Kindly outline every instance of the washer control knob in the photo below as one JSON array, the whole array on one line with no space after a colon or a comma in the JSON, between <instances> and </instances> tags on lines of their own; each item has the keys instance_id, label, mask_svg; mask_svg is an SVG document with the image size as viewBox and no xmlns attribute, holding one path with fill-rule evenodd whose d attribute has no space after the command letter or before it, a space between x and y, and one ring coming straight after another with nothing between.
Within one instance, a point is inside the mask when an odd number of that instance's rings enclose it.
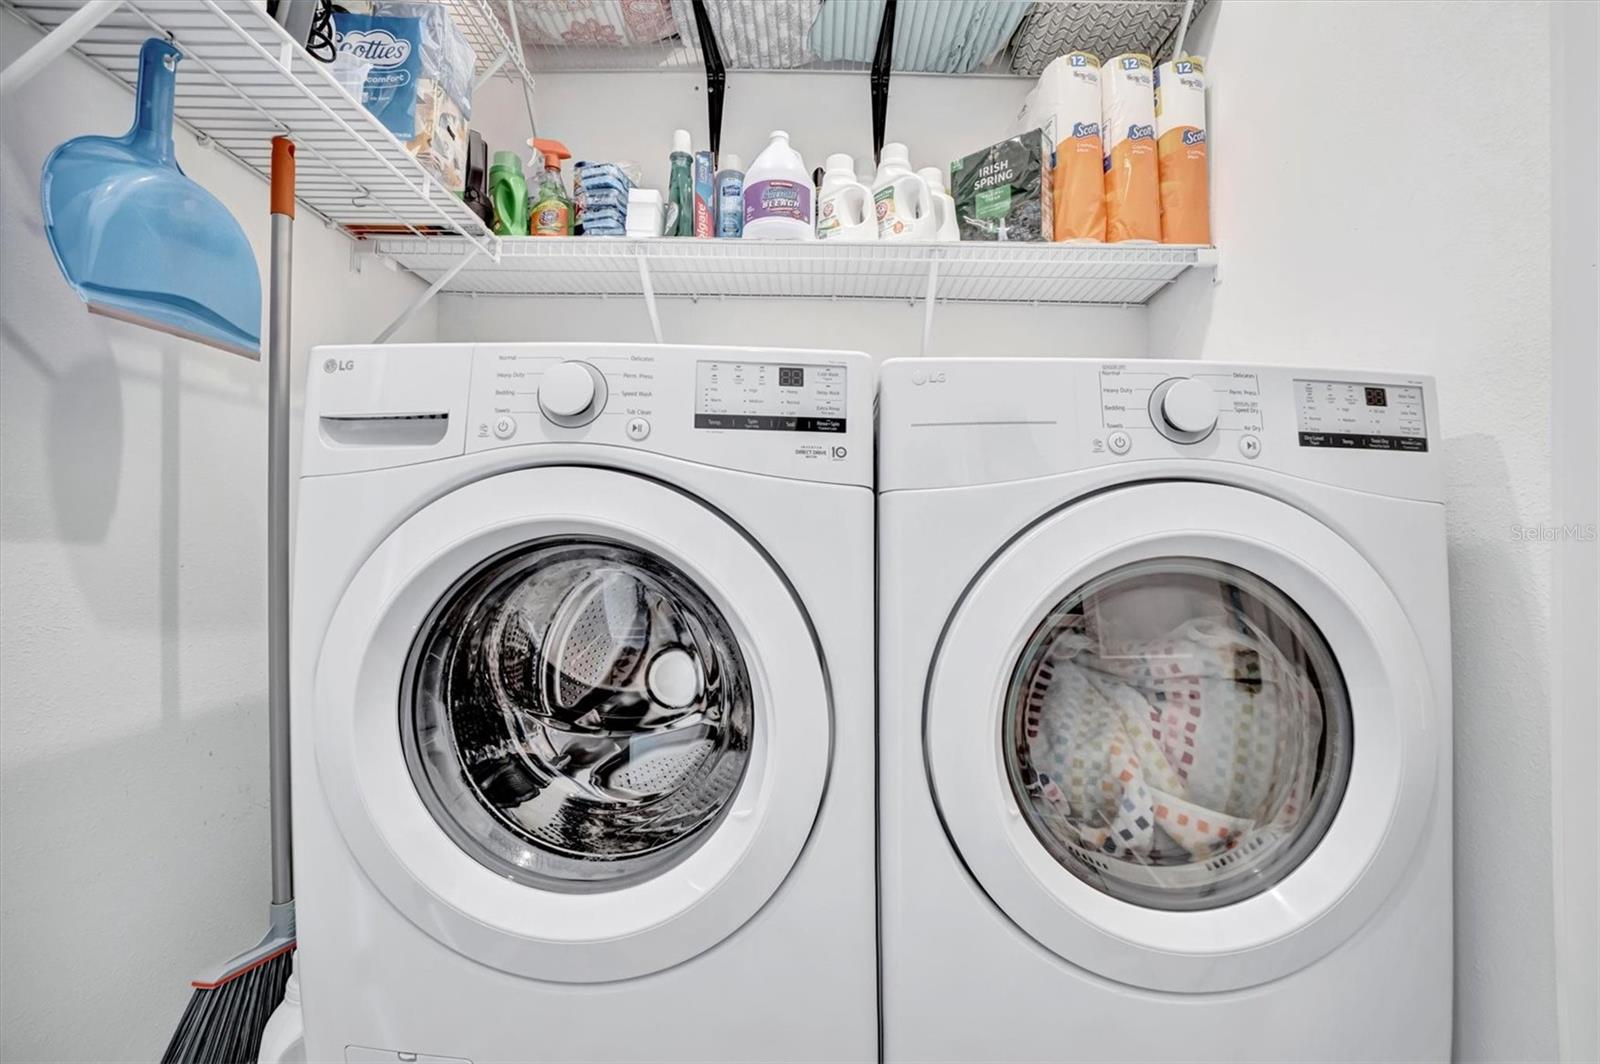
<instances>
[{"instance_id":1,"label":"washer control knob","mask_svg":"<svg viewBox=\"0 0 1600 1064\"><path fill-rule=\"evenodd\" d=\"M538 390L538 402L541 410L550 421L566 427L575 427L587 424L597 417L605 405L607 390L604 376L590 364L580 361L563 361L544 371Z\"/></svg>"},{"instance_id":2,"label":"washer control knob","mask_svg":"<svg viewBox=\"0 0 1600 1064\"><path fill-rule=\"evenodd\" d=\"M1192 378L1172 378L1163 382L1152 392L1149 411L1155 428L1170 440L1181 443L1197 443L1209 436L1217 424L1218 414L1217 400L1210 387L1203 382Z\"/></svg>"},{"instance_id":3,"label":"washer control knob","mask_svg":"<svg viewBox=\"0 0 1600 1064\"><path fill-rule=\"evenodd\" d=\"M580 414L591 405L595 396L595 382L586 363L574 361L564 361L552 367L544 373L538 392L538 398L542 411L554 417L570 417Z\"/></svg>"}]
</instances>

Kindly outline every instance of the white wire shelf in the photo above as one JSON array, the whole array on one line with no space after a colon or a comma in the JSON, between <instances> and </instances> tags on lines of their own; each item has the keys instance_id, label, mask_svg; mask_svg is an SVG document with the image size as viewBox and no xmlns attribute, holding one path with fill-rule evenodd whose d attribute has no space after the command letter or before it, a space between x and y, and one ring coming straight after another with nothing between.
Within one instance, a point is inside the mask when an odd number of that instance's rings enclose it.
<instances>
[{"instance_id":1,"label":"white wire shelf","mask_svg":"<svg viewBox=\"0 0 1600 1064\"><path fill-rule=\"evenodd\" d=\"M496 240L481 220L429 175L402 144L267 14L260 0L122 0L116 11L77 40L74 50L130 89L137 83L139 47L149 36L167 36L183 53L177 72L175 117L206 145L226 153L267 179L270 171L270 140L278 134L296 142L297 196L304 206L327 221L354 232L447 233L492 255ZM79 0L0 0L1 4L45 32L57 26L81 7ZM501 28L482 0L450 0L457 10L472 13L457 20L477 30L491 49ZM480 57L480 77L501 72L526 77L525 69L507 42L495 68L496 56Z\"/></svg>"},{"instance_id":2,"label":"white wire shelf","mask_svg":"<svg viewBox=\"0 0 1600 1064\"><path fill-rule=\"evenodd\" d=\"M1109 305L1142 305L1188 269L1215 267L1215 248L1185 245L791 242L678 238L644 239L574 238L502 238L497 259L481 254L466 260L472 246L455 239L378 238L367 242L371 249L447 292L527 296L639 296L918 300L933 292L937 301Z\"/></svg>"}]
</instances>

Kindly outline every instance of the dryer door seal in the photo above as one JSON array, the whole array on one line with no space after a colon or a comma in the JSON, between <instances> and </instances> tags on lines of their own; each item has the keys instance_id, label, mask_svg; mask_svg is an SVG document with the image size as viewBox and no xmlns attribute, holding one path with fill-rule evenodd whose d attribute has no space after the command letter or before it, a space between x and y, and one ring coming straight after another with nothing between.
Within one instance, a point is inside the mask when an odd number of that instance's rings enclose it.
<instances>
[{"instance_id":1,"label":"dryer door seal","mask_svg":"<svg viewBox=\"0 0 1600 1064\"><path fill-rule=\"evenodd\" d=\"M341 833L374 884L419 928L471 959L511 973L562 982L610 981L661 970L703 952L736 931L775 894L799 857L819 810L830 761L831 707L825 671L808 617L770 559L723 516L679 491L631 473L588 467L542 467L501 474L460 488L422 508L380 543L340 598L317 664L314 690L318 774ZM547 659L524 661L532 639Z\"/></svg>"},{"instance_id":2,"label":"dryer door seal","mask_svg":"<svg viewBox=\"0 0 1600 1064\"><path fill-rule=\"evenodd\" d=\"M1299 509L1245 489L1201 482L1130 486L1096 496L1049 516L1009 545L968 588L941 638L924 699L927 765L935 802L950 838L979 884L1016 925L1068 962L1124 983L1158 990L1215 991L1257 985L1308 965L1340 944L1376 912L1404 873L1431 812L1440 727L1416 638L1397 601L1371 565L1339 536ZM1191 696L1206 715L1188 715Z\"/></svg>"}]
</instances>

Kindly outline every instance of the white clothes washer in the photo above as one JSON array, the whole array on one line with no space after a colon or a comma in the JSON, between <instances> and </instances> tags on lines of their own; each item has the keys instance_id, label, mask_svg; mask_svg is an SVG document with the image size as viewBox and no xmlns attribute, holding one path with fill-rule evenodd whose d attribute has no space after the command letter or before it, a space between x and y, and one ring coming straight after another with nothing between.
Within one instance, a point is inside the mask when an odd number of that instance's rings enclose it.
<instances>
[{"instance_id":1,"label":"white clothes washer","mask_svg":"<svg viewBox=\"0 0 1600 1064\"><path fill-rule=\"evenodd\" d=\"M872 363L856 353L625 345L524 343L324 347L313 351L306 407L293 606L293 776L300 975L308 1059L356 1061L869 1061L877 1056L874 834Z\"/></svg>"},{"instance_id":2,"label":"white clothes washer","mask_svg":"<svg viewBox=\"0 0 1600 1064\"><path fill-rule=\"evenodd\" d=\"M1451 675L1440 432L1432 380L1408 375L1193 362L987 359L892 360L882 366L879 419L881 930L886 1061L1447 1060L1452 1046Z\"/></svg>"}]
</instances>

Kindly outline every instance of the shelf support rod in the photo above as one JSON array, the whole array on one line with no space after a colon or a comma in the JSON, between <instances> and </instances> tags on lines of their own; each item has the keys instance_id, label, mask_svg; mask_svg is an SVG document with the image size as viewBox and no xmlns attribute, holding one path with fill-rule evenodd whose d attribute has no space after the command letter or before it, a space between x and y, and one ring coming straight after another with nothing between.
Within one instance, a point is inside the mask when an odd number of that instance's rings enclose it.
<instances>
[{"instance_id":1,"label":"shelf support rod","mask_svg":"<svg viewBox=\"0 0 1600 1064\"><path fill-rule=\"evenodd\" d=\"M871 68L870 83L874 154L874 163L879 162L884 141L890 78L893 60L893 48L897 0L885 0L882 22Z\"/></svg>"},{"instance_id":2,"label":"shelf support rod","mask_svg":"<svg viewBox=\"0 0 1600 1064\"><path fill-rule=\"evenodd\" d=\"M74 47L83 37L121 7L121 0L91 0L63 21L0 72L0 94L8 97L55 59Z\"/></svg>"},{"instance_id":3,"label":"shelf support rod","mask_svg":"<svg viewBox=\"0 0 1600 1064\"><path fill-rule=\"evenodd\" d=\"M921 357L928 357L930 350L933 321L937 295L938 261L936 250L930 260L924 303L924 313L920 353Z\"/></svg>"},{"instance_id":4,"label":"shelf support rod","mask_svg":"<svg viewBox=\"0 0 1600 1064\"><path fill-rule=\"evenodd\" d=\"M372 341L376 344L385 343L469 264L480 254L481 249L474 246L458 262L442 275L420 296L386 328Z\"/></svg>"},{"instance_id":5,"label":"shelf support rod","mask_svg":"<svg viewBox=\"0 0 1600 1064\"><path fill-rule=\"evenodd\" d=\"M726 70L704 0L692 0L693 13L705 68L710 149L712 153L714 166L718 163L726 83Z\"/></svg>"},{"instance_id":6,"label":"shelf support rod","mask_svg":"<svg viewBox=\"0 0 1600 1064\"><path fill-rule=\"evenodd\" d=\"M1186 0L1176 33L1172 53L1169 58L1175 61L1185 56L1184 47L1194 8L1194 0Z\"/></svg>"},{"instance_id":7,"label":"shelf support rod","mask_svg":"<svg viewBox=\"0 0 1600 1064\"><path fill-rule=\"evenodd\" d=\"M642 249L637 257L642 292L650 323L654 342L663 343L663 337L652 280L649 271L647 254Z\"/></svg>"},{"instance_id":8,"label":"shelf support rod","mask_svg":"<svg viewBox=\"0 0 1600 1064\"><path fill-rule=\"evenodd\" d=\"M512 46L516 52L515 62L518 67L525 105L529 121L530 139L538 137L537 125L533 95L532 79L525 70L525 58L516 8L515 0L506 0L507 9L512 39Z\"/></svg>"},{"instance_id":9,"label":"shelf support rod","mask_svg":"<svg viewBox=\"0 0 1600 1064\"><path fill-rule=\"evenodd\" d=\"M508 60L510 54L506 51L502 50L495 59L474 82L474 92L482 88L498 73Z\"/></svg>"}]
</instances>

